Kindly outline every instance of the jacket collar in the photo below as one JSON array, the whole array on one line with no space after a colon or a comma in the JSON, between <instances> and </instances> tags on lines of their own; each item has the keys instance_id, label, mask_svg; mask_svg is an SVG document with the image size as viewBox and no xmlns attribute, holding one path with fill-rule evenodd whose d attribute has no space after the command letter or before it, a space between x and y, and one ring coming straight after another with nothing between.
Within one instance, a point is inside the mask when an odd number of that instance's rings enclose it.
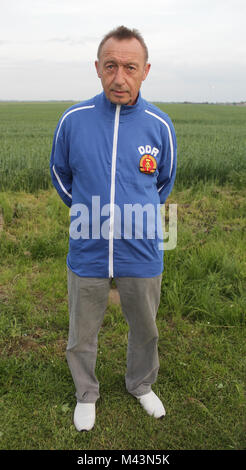
<instances>
[{"instance_id":1,"label":"jacket collar","mask_svg":"<svg viewBox=\"0 0 246 470\"><path fill-rule=\"evenodd\" d=\"M133 105L121 105L120 114L120 119L126 117L128 118L135 117L136 113L138 113L143 108L144 104L143 105L144 100L142 98L140 90L138 95L137 102ZM102 93L96 96L96 107L99 106L102 112L106 113L109 117L114 118L115 113L117 105L113 103L108 99L103 91Z\"/></svg>"}]
</instances>

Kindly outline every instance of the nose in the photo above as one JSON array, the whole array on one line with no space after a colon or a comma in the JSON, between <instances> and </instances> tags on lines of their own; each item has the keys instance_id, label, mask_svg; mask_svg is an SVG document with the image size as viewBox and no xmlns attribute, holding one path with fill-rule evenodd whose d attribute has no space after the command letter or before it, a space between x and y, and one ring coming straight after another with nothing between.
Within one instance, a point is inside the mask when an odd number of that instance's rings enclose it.
<instances>
[{"instance_id":1,"label":"nose","mask_svg":"<svg viewBox=\"0 0 246 470\"><path fill-rule=\"evenodd\" d=\"M124 72L124 71L123 67L119 66L116 71L114 79L115 85L121 86L122 85L125 83Z\"/></svg>"}]
</instances>

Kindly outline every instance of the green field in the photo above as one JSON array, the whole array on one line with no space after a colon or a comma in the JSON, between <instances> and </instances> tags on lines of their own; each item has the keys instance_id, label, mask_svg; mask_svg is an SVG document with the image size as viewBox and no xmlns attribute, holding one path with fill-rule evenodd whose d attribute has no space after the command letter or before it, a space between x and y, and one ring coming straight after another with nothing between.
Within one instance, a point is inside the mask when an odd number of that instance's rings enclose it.
<instances>
[{"instance_id":1,"label":"green field","mask_svg":"<svg viewBox=\"0 0 246 470\"><path fill-rule=\"evenodd\" d=\"M153 388L162 397L167 413L165 419L160 421L148 417L133 397L126 393L124 384L127 338L127 328L119 305L109 304L99 338L97 376L101 385L101 397L97 404L97 418L95 428L89 433L76 433L72 419L75 403L74 388L65 357L68 327L66 272L69 220L68 208L61 202L50 183L49 160L54 130L60 116L71 103L55 103L0 103L0 375L1 389L0 412L0 449L132 449L139 450L246 449L246 402L245 398L246 356L245 334L246 330L246 152L245 137L246 107L217 105L159 104L173 119L177 135L178 147L178 171L174 189L166 204L176 202L178 210L178 244L174 250L166 252L160 308L158 313L160 368L158 381Z\"/></svg>"},{"instance_id":2,"label":"green field","mask_svg":"<svg viewBox=\"0 0 246 470\"><path fill-rule=\"evenodd\" d=\"M161 108L170 115L174 123L177 134L179 157L179 163L176 183L176 187L182 185L189 187L195 183L211 181L223 185L228 182L234 184L238 187L244 187L246 183L245 129L246 113L246 108L238 106L175 104L159 104ZM0 105L0 138L1 142L0 163L0 191L9 190L24 190L33 192L38 189L46 189L50 187L49 158L54 130L60 116L72 103L31 103L2 103Z\"/></svg>"}]
</instances>

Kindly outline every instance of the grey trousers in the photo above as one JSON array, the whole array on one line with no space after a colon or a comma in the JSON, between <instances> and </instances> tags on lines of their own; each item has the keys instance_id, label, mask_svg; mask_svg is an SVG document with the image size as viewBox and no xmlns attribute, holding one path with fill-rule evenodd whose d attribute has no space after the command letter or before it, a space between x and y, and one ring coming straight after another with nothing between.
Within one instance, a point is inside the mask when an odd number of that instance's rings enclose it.
<instances>
[{"instance_id":1,"label":"grey trousers","mask_svg":"<svg viewBox=\"0 0 246 470\"><path fill-rule=\"evenodd\" d=\"M69 332L66 354L67 360L75 386L77 402L95 403L99 397L99 384L95 374L98 334L103 321L107 306L110 287L110 280L106 278L88 278L78 276L68 269ZM128 392L137 397L148 393L151 389L151 385L156 381L159 368L158 345L158 330L156 324L156 317L160 299L161 281L162 275L151 278L141 278L123 277L115 279L120 298L123 314L129 326L127 357L127 366L125 381Z\"/></svg>"}]
</instances>

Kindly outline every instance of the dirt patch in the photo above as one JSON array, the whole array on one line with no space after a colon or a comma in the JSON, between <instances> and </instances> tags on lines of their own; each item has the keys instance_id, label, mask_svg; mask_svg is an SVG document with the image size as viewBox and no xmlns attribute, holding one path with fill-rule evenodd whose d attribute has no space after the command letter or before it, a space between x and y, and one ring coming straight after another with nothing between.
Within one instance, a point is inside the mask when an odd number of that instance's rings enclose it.
<instances>
[{"instance_id":1,"label":"dirt patch","mask_svg":"<svg viewBox=\"0 0 246 470\"><path fill-rule=\"evenodd\" d=\"M36 351L40 348L40 344L38 343L34 340L30 338L26 337L15 337L17 338L12 338L2 346L2 355L6 355L10 356L14 354L16 356L23 353L24 352Z\"/></svg>"},{"instance_id":2,"label":"dirt patch","mask_svg":"<svg viewBox=\"0 0 246 470\"><path fill-rule=\"evenodd\" d=\"M5 355L9 356L13 355L18 356L22 354L34 352L38 351L40 355L41 354L47 354L51 353L60 356L64 356L65 350L66 350L67 340L63 339L58 339L53 341L41 340L41 336L39 332L31 336L18 336L11 338L3 344L1 346L1 355Z\"/></svg>"},{"instance_id":3,"label":"dirt patch","mask_svg":"<svg viewBox=\"0 0 246 470\"><path fill-rule=\"evenodd\" d=\"M115 288L111 289L110 290L110 291L108 299L108 303L111 304L120 305L120 298L118 290Z\"/></svg>"}]
</instances>

